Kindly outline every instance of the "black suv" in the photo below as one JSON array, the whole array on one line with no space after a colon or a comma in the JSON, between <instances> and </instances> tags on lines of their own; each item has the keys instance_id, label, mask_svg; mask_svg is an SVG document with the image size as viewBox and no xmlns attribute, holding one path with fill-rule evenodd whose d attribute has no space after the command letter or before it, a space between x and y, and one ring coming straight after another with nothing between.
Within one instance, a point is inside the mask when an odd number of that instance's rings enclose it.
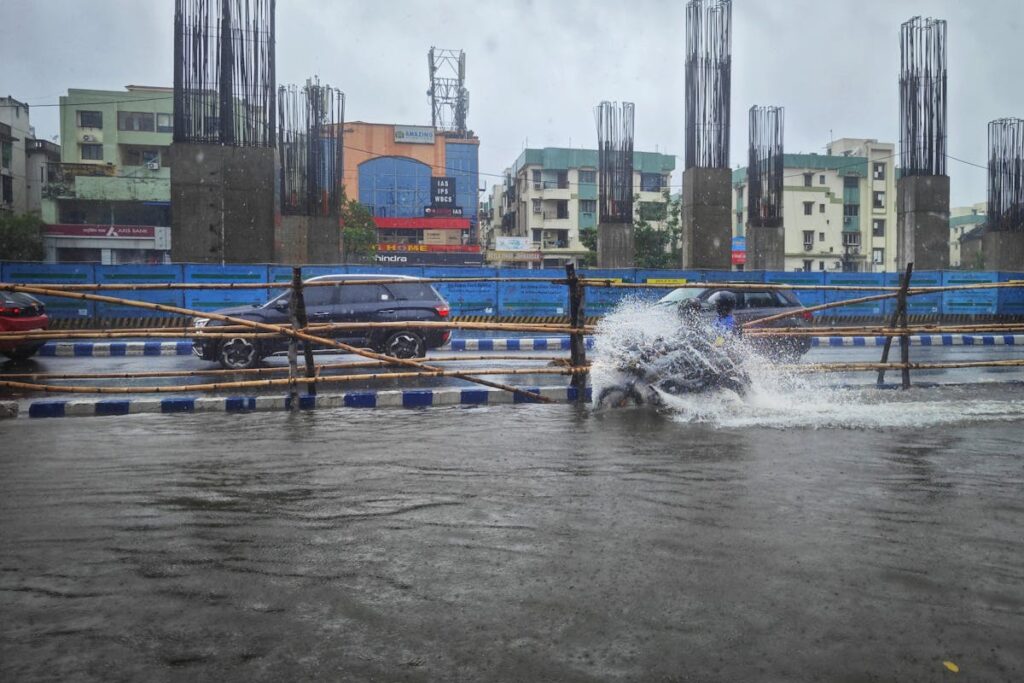
<instances>
[{"instance_id":1,"label":"black suv","mask_svg":"<svg viewBox=\"0 0 1024 683\"><path fill-rule=\"evenodd\" d=\"M807 327L813 318L791 290L770 290L740 289L730 290L726 287L708 288L694 286L675 289L658 301L657 305L675 309L688 300L697 300L705 311L712 310L707 300L718 291L732 291L737 301L734 315L738 325L780 313L791 312L791 316L767 323L764 327ZM794 335L776 337L752 338L752 343L768 354L787 359L795 359L806 353L811 345L811 337Z\"/></svg>"},{"instance_id":2,"label":"black suv","mask_svg":"<svg viewBox=\"0 0 1024 683\"><path fill-rule=\"evenodd\" d=\"M307 283L330 281L348 285L304 287L304 298L309 324L330 323L414 321L444 321L450 313L449 305L430 284L414 277L386 275L328 275L309 279ZM400 358L422 357L428 349L437 348L448 342L451 330L412 328L376 328L336 330L319 334L356 347L366 348ZM193 345L193 353L203 360L218 361L226 369L243 369L257 366L264 357L286 350L289 342L288 338L227 338L196 339ZM259 306L246 306L221 309L215 313L271 324L290 324L288 291ZM192 321L195 326L209 329L226 324L221 321L198 317ZM402 279L401 283L383 284L350 284L365 280L377 280Z\"/></svg>"}]
</instances>

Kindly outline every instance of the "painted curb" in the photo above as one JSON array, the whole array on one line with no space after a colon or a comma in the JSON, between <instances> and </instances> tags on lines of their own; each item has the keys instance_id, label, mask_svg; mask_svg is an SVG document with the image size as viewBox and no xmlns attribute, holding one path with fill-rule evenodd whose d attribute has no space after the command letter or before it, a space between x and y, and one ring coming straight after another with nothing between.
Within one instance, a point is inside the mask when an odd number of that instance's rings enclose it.
<instances>
[{"instance_id":1,"label":"painted curb","mask_svg":"<svg viewBox=\"0 0 1024 683\"><path fill-rule=\"evenodd\" d=\"M154 342L48 342L39 350L38 355L44 357L109 357L132 356L174 356L191 355L191 341ZM442 352L493 351L569 351L569 337L548 337L544 338L502 338L456 339L447 346L436 349ZM1000 334L950 334L938 335L914 335L910 337L911 345L924 346L999 346L1024 345L1024 335ZM854 337L811 337L811 347L868 347L884 345L885 337L858 336ZM586 349L594 349L594 337L585 337Z\"/></svg>"},{"instance_id":2,"label":"painted curb","mask_svg":"<svg viewBox=\"0 0 1024 683\"><path fill-rule=\"evenodd\" d=\"M176 397L131 399L43 400L30 402L24 414L31 418L79 417L84 416L115 416L150 413L252 412L290 409L292 400L287 396L231 396L227 397ZM340 394L299 395L299 408L303 410L346 407L351 408L423 408L437 406L515 404L533 402L529 399L503 390L484 388L442 388L381 391L356 391ZM559 402L570 402L577 399L577 388L564 386L520 387ZM591 400L591 388L585 388L585 400Z\"/></svg>"}]
</instances>

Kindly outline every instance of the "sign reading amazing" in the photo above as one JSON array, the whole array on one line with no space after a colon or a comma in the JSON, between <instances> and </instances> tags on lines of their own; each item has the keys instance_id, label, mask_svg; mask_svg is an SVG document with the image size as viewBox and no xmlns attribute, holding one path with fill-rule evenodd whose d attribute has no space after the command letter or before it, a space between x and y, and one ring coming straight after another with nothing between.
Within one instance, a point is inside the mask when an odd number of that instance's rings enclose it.
<instances>
[{"instance_id":1,"label":"sign reading amazing","mask_svg":"<svg viewBox=\"0 0 1024 683\"><path fill-rule=\"evenodd\" d=\"M432 127L410 126L394 126L394 142L399 143L430 144L435 144L435 132Z\"/></svg>"}]
</instances>

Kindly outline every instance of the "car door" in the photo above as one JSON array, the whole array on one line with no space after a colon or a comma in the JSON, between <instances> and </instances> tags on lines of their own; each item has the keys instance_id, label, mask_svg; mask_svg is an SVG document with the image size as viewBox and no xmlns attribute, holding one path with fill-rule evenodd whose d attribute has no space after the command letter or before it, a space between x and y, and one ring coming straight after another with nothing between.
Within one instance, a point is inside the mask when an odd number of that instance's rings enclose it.
<instances>
[{"instance_id":1,"label":"car door","mask_svg":"<svg viewBox=\"0 0 1024 683\"><path fill-rule=\"evenodd\" d=\"M346 284L339 287L338 303L334 307L333 322L345 323L362 322L379 322L379 310L387 305L391 296L381 285L367 284ZM347 344L361 347L368 346L367 341L371 328L353 328L355 329L339 330L337 338Z\"/></svg>"}]
</instances>

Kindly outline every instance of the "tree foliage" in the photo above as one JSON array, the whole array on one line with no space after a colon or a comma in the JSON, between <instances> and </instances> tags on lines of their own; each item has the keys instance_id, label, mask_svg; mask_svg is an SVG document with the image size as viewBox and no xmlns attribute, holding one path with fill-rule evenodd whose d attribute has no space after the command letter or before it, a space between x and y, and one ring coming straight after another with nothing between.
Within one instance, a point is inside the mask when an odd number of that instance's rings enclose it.
<instances>
[{"instance_id":1,"label":"tree foliage","mask_svg":"<svg viewBox=\"0 0 1024 683\"><path fill-rule=\"evenodd\" d=\"M39 217L33 214L25 214L17 215L6 212L0 212L0 260L13 261L42 261L45 257L45 251L42 238L42 223Z\"/></svg>"},{"instance_id":2,"label":"tree foliage","mask_svg":"<svg viewBox=\"0 0 1024 683\"><path fill-rule=\"evenodd\" d=\"M597 249L597 228L581 228L579 232L581 244L588 250L588 253L579 259L579 265L584 268L589 267L595 267L597 259L596 251Z\"/></svg>"},{"instance_id":3,"label":"tree foliage","mask_svg":"<svg viewBox=\"0 0 1024 683\"><path fill-rule=\"evenodd\" d=\"M349 199L342 202L341 215L341 224L343 228L343 238L346 261L361 263L372 263L377 250L377 229L371 214L361 203L353 199Z\"/></svg>"},{"instance_id":4,"label":"tree foliage","mask_svg":"<svg viewBox=\"0 0 1024 683\"><path fill-rule=\"evenodd\" d=\"M660 210L656 211L638 200L639 196L634 197L635 215L633 224L634 236L634 260L637 268L664 269L678 268L681 260L680 200L672 198L666 189L663 194L665 201L667 208L664 221L664 228L659 228L652 225L648 217L662 214Z\"/></svg>"}]
</instances>

